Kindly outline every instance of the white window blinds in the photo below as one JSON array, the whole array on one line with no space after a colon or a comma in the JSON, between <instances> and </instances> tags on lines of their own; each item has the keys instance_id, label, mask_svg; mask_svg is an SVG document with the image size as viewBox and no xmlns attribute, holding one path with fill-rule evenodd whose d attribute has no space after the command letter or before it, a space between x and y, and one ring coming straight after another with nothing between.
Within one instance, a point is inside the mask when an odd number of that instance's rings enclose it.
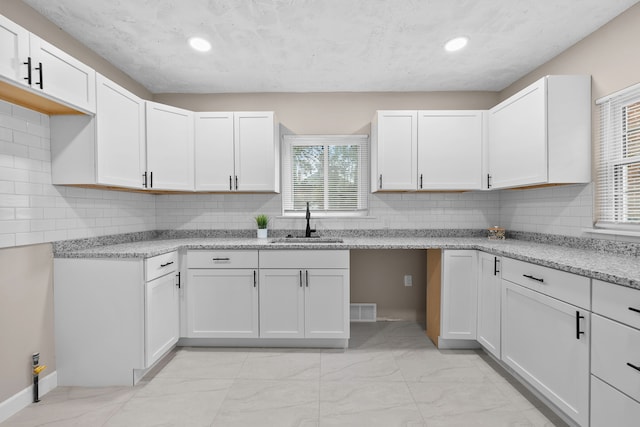
<instances>
[{"instance_id":1,"label":"white window blinds","mask_svg":"<svg viewBox=\"0 0 640 427\"><path fill-rule=\"evenodd\" d=\"M366 215L368 210L368 170L369 160L368 135L348 135L344 136L326 135L284 135L283 140L283 163L282 167L283 179L283 214L293 214L306 211L306 202L310 202L310 210L328 215Z\"/></svg>"},{"instance_id":2,"label":"white window blinds","mask_svg":"<svg viewBox=\"0 0 640 427\"><path fill-rule=\"evenodd\" d=\"M640 84L597 101L600 106L600 147L599 160L597 168L597 195L596 199L597 219L597 225L607 227L622 227L626 225L634 227L640 227Z\"/></svg>"}]
</instances>

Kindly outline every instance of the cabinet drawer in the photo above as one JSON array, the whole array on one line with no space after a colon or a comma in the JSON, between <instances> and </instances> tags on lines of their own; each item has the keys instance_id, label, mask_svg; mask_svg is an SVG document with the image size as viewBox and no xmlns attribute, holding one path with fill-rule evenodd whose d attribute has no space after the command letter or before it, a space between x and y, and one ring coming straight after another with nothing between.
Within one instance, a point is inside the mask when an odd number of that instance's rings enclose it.
<instances>
[{"instance_id":1,"label":"cabinet drawer","mask_svg":"<svg viewBox=\"0 0 640 427\"><path fill-rule=\"evenodd\" d=\"M266 251L260 251L260 268L318 268L349 269L349 250L268 250Z\"/></svg>"},{"instance_id":2,"label":"cabinet drawer","mask_svg":"<svg viewBox=\"0 0 640 427\"><path fill-rule=\"evenodd\" d=\"M258 251L254 250L204 250L200 251L189 251L187 257L188 268L219 268L223 269L230 268L258 268Z\"/></svg>"},{"instance_id":3,"label":"cabinet drawer","mask_svg":"<svg viewBox=\"0 0 640 427\"><path fill-rule=\"evenodd\" d=\"M640 290L626 287L605 282L598 280L593 280L593 312L597 313L636 328L640 329Z\"/></svg>"},{"instance_id":4,"label":"cabinet drawer","mask_svg":"<svg viewBox=\"0 0 640 427\"><path fill-rule=\"evenodd\" d=\"M636 427L640 418L640 404L592 375L591 380L591 427L608 427L612 426L621 427Z\"/></svg>"},{"instance_id":5,"label":"cabinet drawer","mask_svg":"<svg viewBox=\"0 0 640 427\"><path fill-rule=\"evenodd\" d=\"M594 314L592 318L592 331L591 372L598 377L635 399L640 401L640 371L628 365L629 362L640 369L640 331Z\"/></svg>"},{"instance_id":6,"label":"cabinet drawer","mask_svg":"<svg viewBox=\"0 0 640 427\"><path fill-rule=\"evenodd\" d=\"M146 259L145 266L145 280L150 281L166 274L177 270L177 251L167 253Z\"/></svg>"},{"instance_id":7,"label":"cabinet drawer","mask_svg":"<svg viewBox=\"0 0 640 427\"><path fill-rule=\"evenodd\" d=\"M590 280L589 278L558 270L526 262L515 260L508 258L503 258L502 265L502 278L509 281L572 304L585 309L590 309Z\"/></svg>"}]
</instances>

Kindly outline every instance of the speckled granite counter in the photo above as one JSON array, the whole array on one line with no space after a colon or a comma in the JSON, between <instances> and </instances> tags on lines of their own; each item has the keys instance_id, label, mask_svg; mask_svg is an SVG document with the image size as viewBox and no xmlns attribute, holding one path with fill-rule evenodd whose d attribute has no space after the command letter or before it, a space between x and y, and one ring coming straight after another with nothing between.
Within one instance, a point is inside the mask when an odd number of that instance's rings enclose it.
<instances>
[{"instance_id":1,"label":"speckled granite counter","mask_svg":"<svg viewBox=\"0 0 640 427\"><path fill-rule=\"evenodd\" d=\"M475 249L498 255L525 261L621 285L640 289L640 258L635 256L611 254L588 249L579 249L563 246L520 240L491 241L485 238L472 237L353 237L346 236L343 243L271 243L271 239L260 239L245 237L220 237L161 239L143 240L118 244L111 244L81 249L64 248L64 244L55 248L55 258L146 258L179 249L251 249L266 250L291 249Z\"/></svg>"}]
</instances>

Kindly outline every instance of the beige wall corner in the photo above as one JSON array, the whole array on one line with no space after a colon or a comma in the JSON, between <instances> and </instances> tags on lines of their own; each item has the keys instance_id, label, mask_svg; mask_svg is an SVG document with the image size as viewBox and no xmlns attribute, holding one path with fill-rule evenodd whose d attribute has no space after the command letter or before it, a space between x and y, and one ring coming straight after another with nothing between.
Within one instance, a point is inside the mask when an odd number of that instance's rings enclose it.
<instances>
[{"instance_id":1,"label":"beige wall corner","mask_svg":"<svg viewBox=\"0 0 640 427\"><path fill-rule=\"evenodd\" d=\"M0 269L3 273L0 280L0 403L32 384L31 359L33 352L40 352L40 363L48 366L41 376L45 377L56 371L54 340L52 246L48 244L17 247L0 250Z\"/></svg>"}]
</instances>

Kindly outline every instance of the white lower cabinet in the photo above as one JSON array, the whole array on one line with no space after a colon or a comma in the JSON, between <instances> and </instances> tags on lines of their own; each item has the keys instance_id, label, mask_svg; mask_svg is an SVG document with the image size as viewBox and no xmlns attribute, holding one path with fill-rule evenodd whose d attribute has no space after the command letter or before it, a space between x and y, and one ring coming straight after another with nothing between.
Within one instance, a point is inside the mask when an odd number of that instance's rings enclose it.
<instances>
[{"instance_id":1,"label":"white lower cabinet","mask_svg":"<svg viewBox=\"0 0 640 427\"><path fill-rule=\"evenodd\" d=\"M637 427L640 419L640 403L632 399L601 380L598 377L591 375L591 412L590 427Z\"/></svg>"},{"instance_id":2,"label":"white lower cabinet","mask_svg":"<svg viewBox=\"0 0 640 427\"><path fill-rule=\"evenodd\" d=\"M179 290L176 284L175 276L173 271L170 273L146 283L145 314L145 353L146 365L150 366L160 358L177 343L179 336Z\"/></svg>"},{"instance_id":3,"label":"white lower cabinet","mask_svg":"<svg viewBox=\"0 0 640 427\"><path fill-rule=\"evenodd\" d=\"M331 338L344 339L349 338L349 251L330 251L300 250L298 251L260 251L260 336L266 338Z\"/></svg>"},{"instance_id":4,"label":"white lower cabinet","mask_svg":"<svg viewBox=\"0 0 640 427\"><path fill-rule=\"evenodd\" d=\"M445 250L443 254L442 272L441 329L440 337L445 339L468 340L476 340L477 314L477 283L478 279L477 268L477 252L473 250Z\"/></svg>"},{"instance_id":5,"label":"white lower cabinet","mask_svg":"<svg viewBox=\"0 0 640 427\"><path fill-rule=\"evenodd\" d=\"M499 359L501 354L501 324L500 320L501 300L501 258L484 252L478 252L478 292L477 339L484 349Z\"/></svg>"},{"instance_id":6,"label":"white lower cabinet","mask_svg":"<svg viewBox=\"0 0 640 427\"><path fill-rule=\"evenodd\" d=\"M589 372L590 312L580 308L503 279L502 294L502 361L580 426L587 426L589 421Z\"/></svg>"},{"instance_id":7,"label":"white lower cabinet","mask_svg":"<svg viewBox=\"0 0 640 427\"><path fill-rule=\"evenodd\" d=\"M594 280L593 287L592 343L591 352L591 427L615 426L619 427L636 426L640 417L640 293L639 290Z\"/></svg>"},{"instance_id":8,"label":"white lower cabinet","mask_svg":"<svg viewBox=\"0 0 640 427\"><path fill-rule=\"evenodd\" d=\"M172 252L147 259L71 259L55 258L54 263L54 303L56 354L56 368L59 386L100 386L133 385L146 373L148 369L177 343L179 326L179 289L176 275L177 253Z\"/></svg>"},{"instance_id":9,"label":"white lower cabinet","mask_svg":"<svg viewBox=\"0 0 640 427\"><path fill-rule=\"evenodd\" d=\"M188 262L187 295L187 337L192 338L258 338L258 251L230 251L189 251L187 257Z\"/></svg>"}]
</instances>

